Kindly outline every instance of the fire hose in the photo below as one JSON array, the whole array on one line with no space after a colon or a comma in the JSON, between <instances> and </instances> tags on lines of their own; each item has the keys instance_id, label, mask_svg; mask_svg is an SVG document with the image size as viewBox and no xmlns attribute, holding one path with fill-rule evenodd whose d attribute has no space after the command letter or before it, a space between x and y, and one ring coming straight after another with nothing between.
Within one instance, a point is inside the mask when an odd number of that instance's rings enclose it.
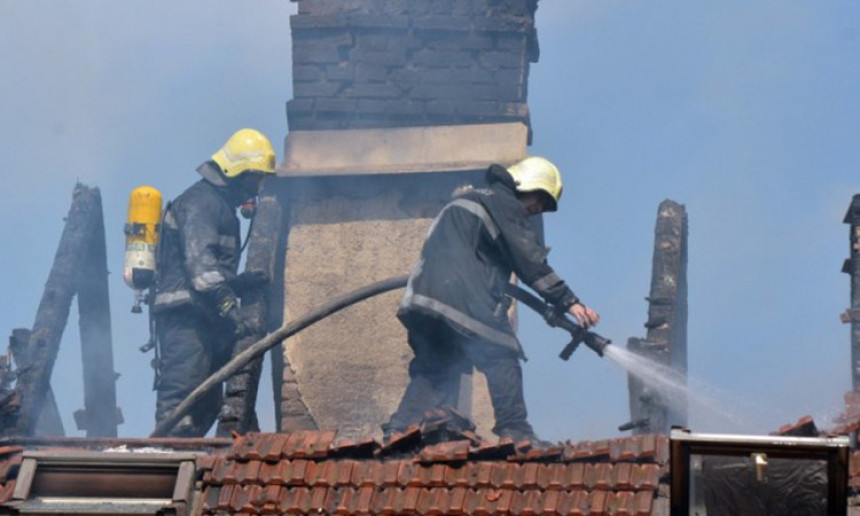
<instances>
[{"instance_id":1,"label":"fire hose","mask_svg":"<svg viewBox=\"0 0 860 516\"><path fill-rule=\"evenodd\" d=\"M397 276L368 285L343 295L289 323L282 326L239 353L221 368L206 379L197 387L169 414L157 424L150 437L163 437L185 416L194 404L210 390L220 384L251 361L263 355L266 351L309 326L345 308L365 299L406 286L408 276ZM559 356L566 361L581 342L603 357L603 350L611 341L592 332L588 332L563 314L559 314L535 296L515 285L510 285L506 290L506 294L522 302L543 316L549 325L567 330L571 335L572 339Z\"/></svg>"}]
</instances>

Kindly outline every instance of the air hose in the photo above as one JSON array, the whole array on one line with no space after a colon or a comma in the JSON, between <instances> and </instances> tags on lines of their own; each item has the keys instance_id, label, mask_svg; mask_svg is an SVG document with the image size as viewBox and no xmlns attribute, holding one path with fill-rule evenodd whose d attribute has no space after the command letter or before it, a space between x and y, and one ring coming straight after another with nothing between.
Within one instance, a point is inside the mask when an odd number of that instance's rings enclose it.
<instances>
[{"instance_id":1,"label":"air hose","mask_svg":"<svg viewBox=\"0 0 860 516\"><path fill-rule=\"evenodd\" d=\"M291 322L282 326L258 341L234 357L220 369L205 380L196 388L167 416L158 424L149 437L164 437L191 408L202 397L210 390L229 378L233 374L253 360L261 356L269 349L324 318L365 299L406 286L408 276L397 276L368 285L345 294ZM558 323L556 319L550 320L547 315L551 313L548 307L531 294L517 286L511 285L505 292L510 296L519 300L542 315L553 326L560 326L569 331L568 325ZM594 350L602 355L602 350ZM568 320L563 316L552 316L559 317Z\"/></svg>"}]
</instances>

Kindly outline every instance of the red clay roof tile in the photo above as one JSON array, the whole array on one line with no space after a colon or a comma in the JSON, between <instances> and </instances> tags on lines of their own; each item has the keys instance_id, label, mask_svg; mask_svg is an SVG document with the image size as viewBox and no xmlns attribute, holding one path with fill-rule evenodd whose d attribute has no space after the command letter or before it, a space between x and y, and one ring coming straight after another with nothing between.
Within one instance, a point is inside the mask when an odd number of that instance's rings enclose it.
<instances>
[{"instance_id":1,"label":"red clay roof tile","mask_svg":"<svg viewBox=\"0 0 860 516\"><path fill-rule=\"evenodd\" d=\"M465 505L470 491L464 487L456 487L451 489L445 513L452 516L466 515L467 514Z\"/></svg>"},{"instance_id":2,"label":"red clay roof tile","mask_svg":"<svg viewBox=\"0 0 860 516\"><path fill-rule=\"evenodd\" d=\"M591 498L591 503L589 515L594 516L608 516L610 507L609 506L609 493L605 491L593 491Z\"/></svg>"},{"instance_id":3,"label":"red clay roof tile","mask_svg":"<svg viewBox=\"0 0 860 516\"><path fill-rule=\"evenodd\" d=\"M641 491L636 493L635 498L635 516L647 516L651 514L652 506L654 495L653 491Z\"/></svg>"},{"instance_id":4,"label":"red clay roof tile","mask_svg":"<svg viewBox=\"0 0 860 516\"><path fill-rule=\"evenodd\" d=\"M335 438L329 448L328 457L333 458L339 457L366 458L372 457L378 454L381 448L380 444L370 437L367 437L356 441L348 439L341 439Z\"/></svg>"},{"instance_id":5,"label":"red clay roof tile","mask_svg":"<svg viewBox=\"0 0 860 516\"><path fill-rule=\"evenodd\" d=\"M612 474L613 476L613 485L618 489L633 489L632 475L634 466L629 463L618 463L613 468Z\"/></svg>"},{"instance_id":6,"label":"red clay roof tile","mask_svg":"<svg viewBox=\"0 0 860 516\"><path fill-rule=\"evenodd\" d=\"M573 463L567 465L564 473L562 485L563 489L585 489L585 465L581 463Z\"/></svg>"},{"instance_id":7,"label":"red clay roof tile","mask_svg":"<svg viewBox=\"0 0 860 516\"><path fill-rule=\"evenodd\" d=\"M402 492L403 498L402 506L400 508L405 514L417 512L419 498L422 490L422 488L413 486L405 489L403 493Z\"/></svg>"},{"instance_id":8,"label":"red clay roof tile","mask_svg":"<svg viewBox=\"0 0 860 516\"><path fill-rule=\"evenodd\" d=\"M635 513L634 504L635 506L635 493L627 491L619 491L621 492L609 493L609 512L614 516L633 516Z\"/></svg>"},{"instance_id":9,"label":"red clay roof tile","mask_svg":"<svg viewBox=\"0 0 860 516\"><path fill-rule=\"evenodd\" d=\"M588 491L576 490L573 491L565 491L561 492L559 497L558 512L562 515L587 515L590 504Z\"/></svg>"},{"instance_id":10,"label":"red clay roof tile","mask_svg":"<svg viewBox=\"0 0 860 516\"><path fill-rule=\"evenodd\" d=\"M427 446L422 449L416 460L423 462L450 462L463 461L468 459L470 450L470 441L466 440L452 441L439 443L435 445Z\"/></svg>"},{"instance_id":11,"label":"red clay roof tile","mask_svg":"<svg viewBox=\"0 0 860 516\"><path fill-rule=\"evenodd\" d=\"M657 489L662 471L661 465L653 464L645 464L638 466L638 470L634 475L634 487L638 490L653 490Z\"/></svg>"},{"instance_id":12,"label":"red clay roof tile","mask_svg":"<svg viewBox=\"0 0 860 516\"><path fill-rule=\"evenodd\" d=\"M561 499L561 492L556 490L545 491L542 501L540 514L544 516L555 516L559 514L557 508Z\"/></svg>"},{"instance_id":13,"label":"red clay roof tile","mask_svg":"<svg viewBox=\"0 0 860 516\"><path fill-rule=\"evenodd\" d=\"M492 482L492 486L496 488L502 488L513 489L516 487L514 477L520 465L513 463L509 463L497 462L493 464L491 476Z\"/></svg>"},{"instance_id":14,"label":"red clay roof tile","mask_svg":"<svg viewBox=\"0 0 860 516\"><path fill-rule=\"evenodd\" d=\"M532 490L538 488L538 478L540 469L546 465L531 462L529 463L523 463L519 469L515 479L515 484L518 489L525 489Z\"/></svg>"},{"instance_id":15,"label":"red clay roof tile","mask_svg":"<svg viewBox=\"0 0 860 516\"><path fill-rule=\"evenodd\" d=\"M259 478L261 461L253 460L245 463L239 462L235 462L234 473L236 482L243 485L252 484L260 484Z\"/></svg>"}]
</instances>

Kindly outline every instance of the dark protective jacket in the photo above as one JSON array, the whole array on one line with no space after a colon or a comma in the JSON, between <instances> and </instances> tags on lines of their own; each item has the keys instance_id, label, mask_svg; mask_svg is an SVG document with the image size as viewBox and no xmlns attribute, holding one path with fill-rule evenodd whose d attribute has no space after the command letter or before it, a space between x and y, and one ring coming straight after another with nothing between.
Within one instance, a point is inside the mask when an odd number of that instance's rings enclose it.
<instances>
[{"instance_id":1,"label":"dark protective jacket","mask_svg":"<svg viewBox=\"0 0 860 516\"><path fill-rule=\"evenodd\" d=\"M235 299L235 294L227 283L236 277L240 255L240 222L236 215L236 201L233 197L233 193L222 181L220 185L208 178L217 177L216 165L207 161L198 170L204 178L191 186L166 207L162 222L162 231L157 264L158 278L153 309L155 313L171 308L191 304L198 306L213 317L217 317L217 303L231 296Z\"/></svg>"},{"instance_id":2,"label":"dark protective jacket","mask_svg":"<svg viewBox=\"0 0 860 516\"><path fill-rule=\"evenodd\" d=\"M414 315L430 316L444 319L454 328L468 335L474 334L519 352L521 348L508 319L510 299L503 293L512 273L559 310L566 310L577 301L576 296L546 262L548 250L540 242L530 223L524 205L517 199L514 181L506 169L493 164L487 171L485 188L468 190L444 207L433 223L422 250L420 259L410 277L397 317L409 328Z\"/></svg>"}]
</instances>

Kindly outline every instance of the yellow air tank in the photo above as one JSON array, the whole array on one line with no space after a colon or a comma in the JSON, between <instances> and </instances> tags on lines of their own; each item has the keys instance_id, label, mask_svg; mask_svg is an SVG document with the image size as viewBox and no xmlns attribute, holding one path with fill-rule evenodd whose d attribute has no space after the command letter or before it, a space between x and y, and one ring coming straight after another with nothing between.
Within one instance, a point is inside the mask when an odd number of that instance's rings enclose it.
<instances>
[{"instance_id":1,"label":"yellow air tank","mask_svg":"<svg viewBox=\"0 0 860 516\"><path fill-rule=\"evenodd\" d=\"M127 221L125 225L126 245L123 270L123 279L128 286L135 290L136 295L135 304L131 310L136 313L141 312L140 303L142 299L142 291L151 287L155 281L156 259L156 249L159 237L162 205L162 196L157 189L147 186L141 186L133 190L130 194Z\"/></svg>"}]
</instances>

